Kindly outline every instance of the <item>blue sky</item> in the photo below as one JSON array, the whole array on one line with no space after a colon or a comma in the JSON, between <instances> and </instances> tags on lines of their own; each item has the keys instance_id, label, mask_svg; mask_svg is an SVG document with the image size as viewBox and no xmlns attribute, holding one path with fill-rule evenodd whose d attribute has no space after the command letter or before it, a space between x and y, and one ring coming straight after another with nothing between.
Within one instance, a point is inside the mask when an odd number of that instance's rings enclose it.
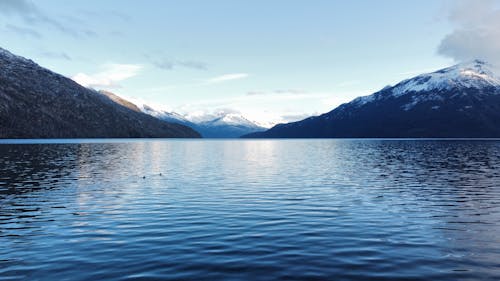
<instances>
[{"instance_id":1,"label":"blue sky","mask_svg":"<svg viewBox=\"0 0 500 281\"><path fill-rule=\"evenodd\" d=\"M498 1L475 1L474 10L468 9L471 1L447 1L427 0L409 1L387 0L372 1L296 0L209 1L121 0L96 1L40 0L0 0L0 25L1 47L34 60L44 66L96 89L107 89L127 98L138 99L182 113L200 111L208 112L222 109L240 111L251 119L262 121L287 121L327 111L358 96L369 94L387 85L420 73L435 70L488 51L468 46L460 36L464 29L497 24L495 11ZM497 38L498 24L491 29L491 38ZM491 22L485 22L485 14L491 16ZM498 53L495 44L491 53Z\"/></svg>"}]
</instances>

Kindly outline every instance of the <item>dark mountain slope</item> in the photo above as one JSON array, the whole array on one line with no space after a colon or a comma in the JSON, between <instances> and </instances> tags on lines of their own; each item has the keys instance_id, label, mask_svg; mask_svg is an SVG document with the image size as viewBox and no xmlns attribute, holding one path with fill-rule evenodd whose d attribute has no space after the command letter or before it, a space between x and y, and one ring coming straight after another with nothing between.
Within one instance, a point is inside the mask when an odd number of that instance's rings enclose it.
<instances>
[{"instance_id":1,"label":"dark mountain slope","mask_svg":"<svg viewBox=\"0 0 500 281\"><path fill-rule=\"evenodd\" d=\"M12 54L0 48L0 138L119 138L142 137L199 137L198 133L190 128L182 125L165 122L140 112L135 111L117 103L108 97L98 92L82 87L70 79L39 66L32 61Z\"/></svg>"},{"instance_id":2,"label":"dark mountain slope","mask_svg":"<svg viewBox=\"0 0 500 281\"><path fill-rule=\"evenodd\" d=\"M418 76L404 81L393 87L387 87L372 95L358 98L349 103L344 104L323 115L288 124L280 124L264 132L251 134L244 136L251 138L398 138L430 137L453 138L468 137L484 138L500 137L500 80L494 73L491 67L486 63L477 60L472 62L458 65L432 73Z\"/></svg>"}]
</instances>

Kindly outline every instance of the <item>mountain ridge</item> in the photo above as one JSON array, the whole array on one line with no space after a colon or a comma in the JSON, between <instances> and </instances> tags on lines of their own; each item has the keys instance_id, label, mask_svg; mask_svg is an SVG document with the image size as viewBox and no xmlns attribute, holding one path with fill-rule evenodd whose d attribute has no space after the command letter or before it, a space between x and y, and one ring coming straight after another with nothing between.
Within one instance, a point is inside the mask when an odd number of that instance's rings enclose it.
<instances>
[{"instance_id":1,"label":"mountain ridge","mask_svg":"<svg viewBox=\"0 0 500 281\"><path fill-rule=\"evenodd\" d=\"M141 137L200 137L198 133L190 128L182 125L165 122L117 103L111 98L94 90L85 88L68 78L38 65L34 61L15 55L0 47L0 138L118 138Z\"/></svg>"},{"instance_id":2,"label":"mountain ridge","mask_svg":"<svg viewBox=\"0 0 500 281\"><path fill-rule=\"evenodd\" d=\"M481 60L475 60L404 80L394 86L386 87L371 95L356 98L350 102L341 105L329 112L292 123L280 124L264 132L245 135L244 138L331 138L372 138L392 137L396 138L415 137L500 137L500 105L500 80L493 70L491 65Z\"/></svg>"},{"instance_id":3,"label":"mountain ridge","mask_svg":"<svg viewBox=\"0 0 500 281\"><path fill-rule=\"evenodd\" d=\"M206 138L238 138L248 133L267 130L266 128L253 121L251 121L242 115L242 114L231 111L220 110L213 113L195 114L181 114L168 110L159 108L137 100L130 100L130 102L137 106L141 111L155 117L169 122L181 124L193 128Z\"/></svg>"}]
</instances>

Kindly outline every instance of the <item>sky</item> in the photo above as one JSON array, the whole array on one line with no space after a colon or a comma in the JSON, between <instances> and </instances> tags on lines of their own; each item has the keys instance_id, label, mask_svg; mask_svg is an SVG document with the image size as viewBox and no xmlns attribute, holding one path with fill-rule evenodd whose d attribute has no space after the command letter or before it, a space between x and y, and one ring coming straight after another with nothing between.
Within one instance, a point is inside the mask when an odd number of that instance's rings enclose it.
<instances>
[{"instance_id":1,"label":"sky","mask_svg":"<svg viewBox=\"0 0 500 281\"><path fill-rule=\"evenodd\" d=\"M184 114L197 114L221 111L240 112L249 119L265 124L298 120L308 116L327 112L339 105L416 75L437 70L459 62L477 58L500 64L500 0L421 0L409 1L391 0L365 1L305 0L185 0L181 1L157 0L86 0L0 0L0 47L30 59L87 87L112 91L120 96Z\"/></svg>"}]
</instances>

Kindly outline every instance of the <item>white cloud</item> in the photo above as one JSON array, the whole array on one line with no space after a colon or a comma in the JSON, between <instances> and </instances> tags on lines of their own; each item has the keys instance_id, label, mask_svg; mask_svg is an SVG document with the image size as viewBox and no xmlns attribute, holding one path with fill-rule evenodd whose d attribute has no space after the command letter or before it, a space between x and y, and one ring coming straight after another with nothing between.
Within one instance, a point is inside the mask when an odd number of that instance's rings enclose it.
<instances>
[{"instance_id":1,"label":"white cloud","mask_svg":"<svg viewBox=\"0 0 500 281\"><path fill-rule=\"evenodd\" d=\"M247 92L248 97L249 96L266 95L295 95L306 94L307 92L303 90L299 89L277 89L279 90L267 91L251 91Z\"/></svg>"},{"instance_id":2,"label":"white cloud","mask_svg":"<svg viewBox=\"0 0 500 281\"><path fill-rule=\"evenodd\" d=\"M118 83L125 80L138 75L144 66L132 64L105 64L101 66L102 70L98 73L92 74L79 73L72 77L74 81L85 87L105 89L116 88L122 87Z\"/></svg>"},{"instance_id":3,"label":"white cloud","mask_svg":"<svg viewBox=\"0 0 500 281\"><path fill-rule=\"evenodd\" d=\"M227 81L243 79L249 77L249 74L245 73L234 73L232 74L227 74L215 77L207 80L208 83L219 83Z\"/></svg>"},{"instance_id":4,"label":"white cloud","mask_svg":"<svg viewBox=\"0 0 500 281\"><path fill-rule=\"evenodd\" d=\"M200 61L192 60L175 60L167 59L163 58L165 59L156 60L151 63L156 67L160 69L167 70L173 70L174 68L181 67L192 69L201 70L207 70L209 66L205 63Z\"/></svg>"},{"instance_id":5,"label":"white cloud","mask_svg":"<svg viewBox=\"0 0 500 281\"><path fill-rule=\"evenodd\" d=\"M449 20L454 24L454 30L442 40L438 49L439 54L452 58L456 61L463 61L475 59L483 59L493 64L500 65L500 12L499 1L489 0L478 1L474 0L462 0L453 2L453 5L449 12Z\"/></svg>"}]
</instances>

